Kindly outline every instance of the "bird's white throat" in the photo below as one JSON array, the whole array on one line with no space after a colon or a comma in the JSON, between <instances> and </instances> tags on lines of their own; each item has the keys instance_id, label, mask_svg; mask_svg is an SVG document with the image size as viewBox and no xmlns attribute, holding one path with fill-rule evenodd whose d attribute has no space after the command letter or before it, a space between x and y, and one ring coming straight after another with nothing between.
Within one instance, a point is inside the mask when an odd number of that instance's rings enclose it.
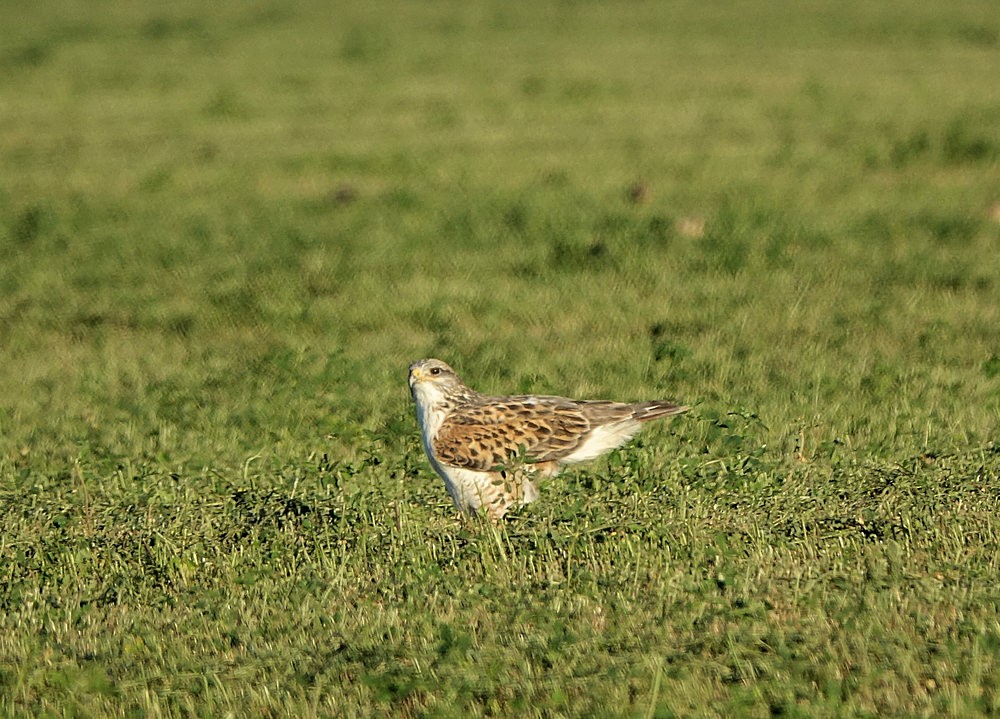
<instances>
[{"instance_id":1,"label":"bird's white throat","mask_svg":"<svg viewBox=\"0 0 1000 719\"><path fill-rule=\"evenodd\" d=\"M442 423L447 412L447 403L444 395L437 386L429 382L418 382L411 386L415 403L418 422L420 426L425 447L428 451L428 455L432 456L430 450L431 443Z\"/></svg>"}]
</instances>

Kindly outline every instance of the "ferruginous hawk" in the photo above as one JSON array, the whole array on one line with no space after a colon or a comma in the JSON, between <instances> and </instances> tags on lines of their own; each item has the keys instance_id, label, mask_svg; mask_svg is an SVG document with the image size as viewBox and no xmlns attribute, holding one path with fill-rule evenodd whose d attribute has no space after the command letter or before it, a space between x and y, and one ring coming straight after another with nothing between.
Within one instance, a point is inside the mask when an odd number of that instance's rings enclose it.
<instances>
[{"instance_id":1,"label":"ferruginous hawk","mask_svg":"<svg viewBox=\"0 0 1000 719\"><path fill-rule=\"evenodd\" d=\"M532 479L556 475L562 466L591 460L625 443L639 431L643 422L682 413L689 408L661 400L636 403L568 399L554 396L485 396L467 387L448 364L434 358L414 362L409 369L409 384L414 399L425 451L434 470L440 475L458 509L472 514L482 506L493 520L500 519L512 505L532 502L539 494Z\"/></svg>"}]
</instances>

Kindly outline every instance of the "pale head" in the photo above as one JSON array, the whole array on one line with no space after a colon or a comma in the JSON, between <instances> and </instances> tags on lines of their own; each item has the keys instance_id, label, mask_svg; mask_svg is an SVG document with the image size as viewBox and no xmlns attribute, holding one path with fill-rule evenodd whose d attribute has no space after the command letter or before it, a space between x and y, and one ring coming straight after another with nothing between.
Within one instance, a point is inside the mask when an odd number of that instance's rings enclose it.
<instances>
[{"instance_id":1,"label":"pale head","mask_svg":"<svg viewBox=\"0 0 1000 719\"><path fill-rule=\"evenodd\" d=\"M427 406L435 406L457 394L464 394L468 391L453 369L443 361L436 359L424 359L413 363L409 368L409 385L415 400L420 404Z\"/></svg>"}]
</instances>

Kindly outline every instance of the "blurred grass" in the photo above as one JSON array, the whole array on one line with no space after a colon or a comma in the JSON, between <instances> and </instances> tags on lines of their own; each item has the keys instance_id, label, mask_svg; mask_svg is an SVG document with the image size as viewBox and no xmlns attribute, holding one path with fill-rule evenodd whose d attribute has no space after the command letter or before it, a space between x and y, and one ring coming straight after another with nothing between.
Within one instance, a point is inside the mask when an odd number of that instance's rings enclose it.
<instances>
[{"instance_id":1,"label":"blurred grass","mask_svg":"<svg viewBox=\"0 0 1000 719\"><path fill-rule=\"evenodd\" d=\"M1000 26L991 3L827 3L799 3L321 4L4 4L0 9L0 557L0 700L5 714L587 715L986 715L996 712L1000 631L997 618L1000 203ZM421 454L403 377L408 362L432 354L452 362L476 388L632 399L666 396L696 405L692 415L649 431L624 451L547 484L540 500L499 529L459 521Z\"/></svg>"}]
</instances>

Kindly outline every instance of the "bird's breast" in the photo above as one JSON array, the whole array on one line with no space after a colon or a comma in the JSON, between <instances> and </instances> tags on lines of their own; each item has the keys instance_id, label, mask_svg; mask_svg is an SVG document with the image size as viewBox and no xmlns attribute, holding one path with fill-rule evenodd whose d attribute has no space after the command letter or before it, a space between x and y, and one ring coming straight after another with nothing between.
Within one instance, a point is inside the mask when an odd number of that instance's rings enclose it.
<instances>
[{"instance_id":1,"label":"bird's breast","mask_svg":"<svg viewBox=\"0 0 1000 719\"><path fill-rule=\"evenodd\" d=\"M447 413L447 409L428 402L417 394L415 399L417 419L420 429L425 450L429 458L433 459L432 443Z\"/></svg>"}]
</instances>

